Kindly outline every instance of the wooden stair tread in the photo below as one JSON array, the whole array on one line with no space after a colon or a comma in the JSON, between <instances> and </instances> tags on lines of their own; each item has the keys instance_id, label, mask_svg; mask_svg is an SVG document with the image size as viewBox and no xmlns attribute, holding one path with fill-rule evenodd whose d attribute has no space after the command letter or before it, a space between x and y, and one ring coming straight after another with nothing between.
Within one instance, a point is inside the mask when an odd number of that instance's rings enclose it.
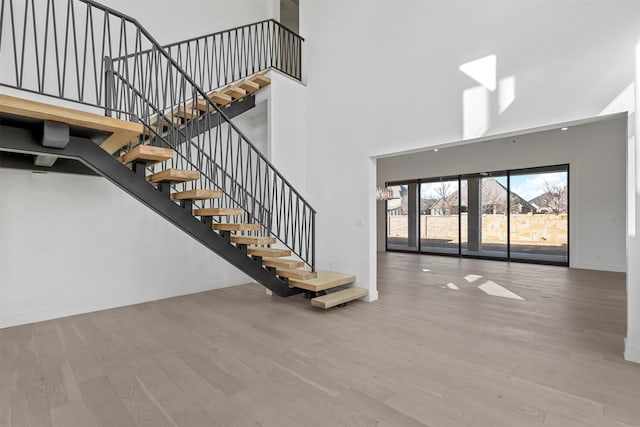
<instances>
[{"instance_id":1,"label":"wooden stair tread","mask_svg":"<svg viewBox=\"0 0 640 427\"><path fill-rule=\"evenodd\" d=\"M244 98L247 94L251 94L257 91L261 88L270 84L271 80L262 74L257 74L234 85L208 93L209 98L218 105L225 106L238 99ZM196 102L194 111L198 110L203 111L207 111L207 102L203 99L198 99ZM187 105L187 110L191 109L191 105ZM181 114L175 113L177 115L183 117ZM191 119L191 117L185 119Z\"/></svg>"},{"instance_id":2,"label":"wooden stair tread","mask_svg":"<svg viewBox=\"0 0 640 427\"><path fill-rule=\"evenodd\" d=\"M222 94L229 96L234 99L240 99L246 96L247 92L246 90L238 86L229 86L221 91Z\"/></svg>"},{"instance_id":3,"label":"wooden stair tread","mask_svg":"<svg viewBox=\"0 0 640 427\"><path fill-rule=\"evenodd\" d=\"M249 80L244 80L239 83L238 84L239 87L243 89L249 93L253 93L260 89L260 85L257 83L253 82Z\"/></svg>"},{"instance_id":4,"label":"wooden stair tread","mask_svg":"<svg viewBox=\"0 0 640 427\"><path fill-rule=\"evenodd\" d=\"M139 160L143 160L149 163L154 163L166 161L172 159L174 154L172 149L139 144L117 159L123 163L128 163Z\"/></svg>"},{"instance_id":5,"label":"wooden stair tread","mask_svg":"<svg viewBox=\"0 0 640 427\"><path fill-rule=\"evenodd\" d=\"M317 277L317 272L312 272L308 270L296 268L292 269L280 268L276 268L276 274L282 277L286 277L290 279L303 280L308 280L313 279Z\"/></svg>"},{"instance_id":6,"label":"wooden stair tread","mask_svg":"<svg viewBox=\"0 0 640 427\"><path fill-rule=\"evenodd\" d=\"M244 213L244 209L234 208L201 208L193 210L193 215L198 216L213 216L234 215L241 215Z\"/></svg>"},{"instance_id":7,"label":"wooden stair tread","mask_svg":"<svg viewBox=\"0 0 640 427\"><path fill-rule=\"evenodd\" d=\"M274 244L278 241L275 237L253 236L231 236L231 242L236 244L255 245L263 245Z\"/></svg>"},{"instance_id":8,"label":"wooden stair tread","mask_svg":"<svg viewBox=\"0 0 640 427\"><path fill-rule=\"evenodd\" d=\"M199 117L199 110L192 105L194 104L187 104L186 107L181 106L174 109L174 115L182 118L185 120L192 120Z\"/></svg>"},{"instance_id":9,"label":"wooden stair tread","mask_svg":"<svg viewBox=\"0 0 640 427\"><path fill-rule=\"evenodd\" d=\"M270 84L271 80L271 79L261 74L259 74L249 78L250 81L255 83L259 85L261 88L266 86Z\"/></svg>"},{"instance_id":10,"label":"wooden stair tread","mask_svg":"<svg viewBox=\"0 0 640 427\"><path fill-rule=\"evenodd\" d=\"M303 261L294 259L278 258L262 257L262 263L264 266L271 267L278 269L278 268L289 269L301 268L305 265Z\"/></svg>"},{"instance_id":11,"label":"wooden stair tread","mask_svg":"<svg viewBox=\"0 0 640 427\"><path fill-rule=\"evenodd\" d=\"M365 296L369 293L366 289L355 287L349 288L311 299L311 305L319 308L327 309Z\"/></svg>"},{"instance_id":12,"label":"wooden stair tread","mask_svg":"<svg viewBox=\"0 0 640 427\"><path fill-rule=\"evenodd\" d=\"M199 179L200 175L198 171L185 170L181 169L170 168L151 175L147 177L147 181L151 183L166 182L186 182L195 180Z\"/></svg>"},{"instance_id":13,"label":"wooden stair tread","mask_svg":"<svg viewBox=\"0 0 640 427\"><path fill-rule=\"evenodd\" d=\"M157 117L154 122L149 125L149 128L145 127L143 133L144 136L149 137L153 137L157 134L164 137L167 133L159 130ZM166 118L163 122L160 127L163 129L167 128L171 126L176 127L181 127L182 123L180 117L174 117L172 118Z\"/></svg>"},{"instance_id":14,"label":"wooden stair tread","mask_svg":"<svg viewBox=\"0 0 640 427\"><path fill-rule=\"evenodd\" d=\"M213 230L230 231L256 231L261 228L260 224L254 223L221 223L217 224L213 224Z\"/></svg>"},{"instance_id":15,"label":"wooden stair tread","mask_svg":"<svg viewBox=\"0 0 640 427\"><path fill-rule=\"evenodd\" d=\"M207 111L211 114L215 114L216 112L215 108L214 107L209 105L209 102L204 99L200 98L198 98L196 102L195 106L198 110L203 112Z\"/></svg>"},{"instance_id":16,"label":"wooden stair tread","mask_svg":"<svg viewBox=\"0 0 640 427\"><path fill-rule=\"evenodd\" d=\"M347 274L322 270L318 270L316 278L306 280L290 279L289 281L289 285L303 289L313 291L320 291L352 283L355 281L355 276Z\"/></svg>"},{"instance_id":17,"label":"wooden stair tread","mask_svg":"<svg viewBox=\"0 0 640 427\"><path fill-rule=\"evenodd\" d=\"M163 122L161 126L166 127L173 124L173 125L177 125L181 124L181 122L180 118L175 116L173 117L172 118L170 114L168 114L163 117ZM156 127L158 122L161 118L157 115L150 119L149 124L150 127Z\"/></svg>"},{"instance_id":18,"label":"wooden stair tread","mask_svg":"<svg viewBox=\"0 0 640 427\"><path fill-rule=\"evenodd\" d=\"M180 200L199 200L216 199L222 197L222 191L217 190L201 189L194 189L185 191L173 193L171 195L171 199L175 201Z\"/></svg>"},{"instance_id":19,"label":"wooden stair tread","mask_svg":"<svg viewBox=\"0 0 640 427\"><path fill-rule=\"evenodd\" d=\"M264 257L285 257L291 255L291 251L287 249L275 248L250 247L248 247L246 252L250 255Z\"/></svg>"},{"instance_id":20,"label":"wooden stair tread","mask_svg":"<svg viewBox=\"0 0 640 427\"><path fill-rule=\"evenodd\" d=\"M127 121L49 104L0 94L0 112L18 116L58 122L74 126L112 133L100 146L111 155L143 133L144 128L142 124Z\"/></svg>"},{"instance_id":21,"label":"wooden stair tread","mask_svg":"<svg viewBox=\"0 0 640 427\"><path fill-rule=\"evenodd\" d=\"M208 95L211 100L217 104L222 105L226 105L232 102L232 97L227 94L217 92L213 92L209 94Z\"/></svg>"}]
</instances>

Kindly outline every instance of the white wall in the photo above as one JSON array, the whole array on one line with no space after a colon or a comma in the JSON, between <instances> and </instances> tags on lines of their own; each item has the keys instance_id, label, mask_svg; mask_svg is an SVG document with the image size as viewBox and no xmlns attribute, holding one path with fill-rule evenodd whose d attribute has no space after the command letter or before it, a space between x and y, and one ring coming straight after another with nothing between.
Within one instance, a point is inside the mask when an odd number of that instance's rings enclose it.
<instances>
[{"instance_id":1,"label":"white wall","mask_svg":"<svg viewBox=\"0 0 640 427\"><path fill-rule=\"evenodd\" d=\"M378 183L408 179L424 178L562 164L569 164L570 196L569 230L570 267L614 271L625 271L626 195L624 190L626 185L627 114L618 114L614 118L594 123L572 126L565 132L558 129L484 142L426 151L378 160ZM378 218L378 250L384 250L384 209Z\"/></svg>"},{"instance_id":2,"label":"white wall","mask_svg":"<svg viewBox=\"0 0 640 427\"><path fill-rule=\"evenodd\" d=\"M253 144L258 150L268 158L270 153L269 146L268 115L268 104L266 99L259 101L256 96L256 106L252 109L232 119L232 121L235 125Z\"/></svg>"},{"instance_id":3,"label":"white wall","mask_svg":"<svg viewBox=\"0 0 640 427\"><path fill-rule=\"evenodd\" d=\"M307 81L307 188L312 204L318 208L318 260L320 266L334 264L336 268L356 274L358 286L375 290L375 202L372 196L375 185L375 170L370 157L407 150L458 141L466 135L489 135L596 116L633 81L633 49L640 36L640 3L615 0L606 2L537 0L437 1L385 1L301 0L301 32L307 39L304 56ZM504 89L491 91L458 69L461 65L489 55L496 55L496 87ZM465 132L465 118L485 117L484 127L474 133ZM510 82L515 96L512 103L500 114L500 97L508 99Z\"/></svg>"},{"instance_id":4,"label":"white wall","mask_svg":"<svg viewBox=\"0 0 640 427\"><path fill-rule=\"evenodd\" d=\"M307 163L306 130L306 89L301 83L272 70L269 74L271 81L268 103L269 119L269 134L270 160L274 165L302 196L306 198Z\"/></svg>"},{"instance_id":5,"label":"white wall","mask_svg":"<svg viewBox=\"0 0 640 427\"><path fill-rule=\"evenodd\" d=\"M22 170L0 169L0 237L0 328L15 325L207 290L247 282L249 278L146 207L103 178L52 173L37 174Z\"/></svg>"}]
</instances>

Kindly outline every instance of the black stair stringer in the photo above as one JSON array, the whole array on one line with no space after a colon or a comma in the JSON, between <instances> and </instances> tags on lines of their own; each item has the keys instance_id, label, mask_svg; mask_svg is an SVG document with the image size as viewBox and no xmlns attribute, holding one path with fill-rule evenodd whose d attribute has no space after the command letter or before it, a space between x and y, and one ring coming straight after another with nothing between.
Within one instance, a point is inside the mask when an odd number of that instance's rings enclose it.
<instances>
[{"instance_id":1,"label":"black stair stringer","mask_svg":"<svg viewBox=\"0 0 640 427\"><path fill-rule=\"evenodd\" d=\"M126 166L110 155L89 139L71 135L69 143L64 149L42 147L34 129L29 129L0 125L0 151L4 151L29 154L51 154L64 158L74 159L80 161L113 183L183 231L277 295L285 297L300 293L302 290L290 287L282 280L266 269L258 262L249 257L240 249L218 234L194 217L191 211L183 208L168 198L166 193L159 191Z\"/></svg>"}]
</instances>

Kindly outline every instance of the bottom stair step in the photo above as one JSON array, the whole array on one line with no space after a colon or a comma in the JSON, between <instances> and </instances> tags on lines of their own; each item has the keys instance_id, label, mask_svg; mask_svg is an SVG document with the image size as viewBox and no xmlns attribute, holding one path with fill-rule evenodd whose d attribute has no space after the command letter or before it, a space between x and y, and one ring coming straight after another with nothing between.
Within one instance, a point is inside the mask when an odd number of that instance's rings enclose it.
<instances>
[{"instance_id":1,"label":"bottom stair step","mask_svg":"<svg viewBox=\"0 0 640 427\"><path fill-rule=\"evenodd\" d=\"M327 309L357 299L361 298L367 295L368 291L362 288L353 287L311 299L311 306Z\"/></svg>"}]
</instances>

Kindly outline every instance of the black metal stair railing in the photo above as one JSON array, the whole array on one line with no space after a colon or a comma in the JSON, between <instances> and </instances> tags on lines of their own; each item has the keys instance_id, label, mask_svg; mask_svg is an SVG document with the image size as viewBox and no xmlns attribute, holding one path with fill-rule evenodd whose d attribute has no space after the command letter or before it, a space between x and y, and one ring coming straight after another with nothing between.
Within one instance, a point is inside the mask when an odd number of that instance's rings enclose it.
<instances>
[{"instance_id":1,"label":"black metal stair railing","mask_svg":"<svg viewBox=\"0 0 640 427\"><path fill-rule=\"evenodd\" d=\"M207 92L227 85L269 68L274 68L298 80L302 80L302 44L305 39L273 19L269 19L237 27L176 42L163 46L166 51L197 84L201 88ZM126 57L113 58L116 61L128 58ZM151 54L150 50L139 55Z\"/></svg>"},{"instance_id":2,"label":"black metal stair railing","mask_svg":"<svg viewBox=\"0 0 640 427\"><path fill-rule=\"evenodd\" d=\"M200 171L200 180L174 185L177 191L192 189L221 189L224 195L221 199L198 202L198 207L239 207L244 210L243 221L261 223L261 234L275 237L310 266L315 268L315 210L232 122L220 108L207 97L207 93L155 39L135 20L112 9L90 0L2 0L0 8L0 85L21 90L54 97L100 109L117 118L141 122L146 130L144 136L130 144L145 143L171 148L176 153L166 166ZM244 63L241 67L233 64L224 79L236 78L252 69ZM269 67L286 60L274 59L272 46ZM268 26L281 28L268 20Z\"/></svg>"},{"instance_id":3,"label":"black metal stair railing","mask_svg":"<svg viewBox=\"0 0 640 427\"><path fill-rule=\"evenodd\" d=\"M237 81L268 68L274 68L298 80L302 80L302 44L305 39L274 20L270 19L165 45L165 49L204 91L210 91Z\"/></svg>"}]
</instances>

